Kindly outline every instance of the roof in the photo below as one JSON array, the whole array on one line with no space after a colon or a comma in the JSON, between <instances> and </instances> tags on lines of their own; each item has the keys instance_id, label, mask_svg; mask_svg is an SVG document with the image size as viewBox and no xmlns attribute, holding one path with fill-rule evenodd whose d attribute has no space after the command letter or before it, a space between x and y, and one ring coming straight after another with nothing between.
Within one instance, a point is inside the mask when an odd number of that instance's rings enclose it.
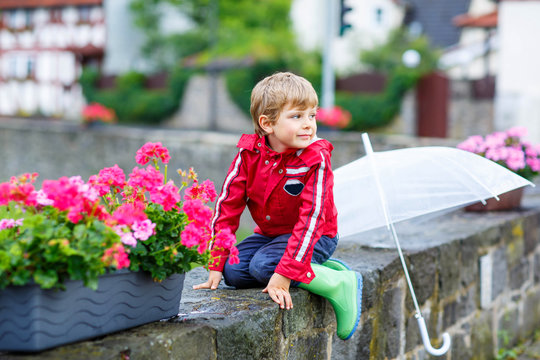
<instances>
[{"instance_id":1,"label":"roof","mask_svg":"<svg viewBox=\"0 0 540 360\"><path fill-rule=\"evenodd\" d=\"M0 0L0 9L28 8L45 7L77 6L86 5L101 5L103 2L103 0Z\"/></svg>"},{"instance_id":2,"label":"roof","mask_svg":"<svg viewBox=\"0 0 540 360\"><path fill-rule=\"evenodd\" d=\"M469 6L472 0L407 0L408 13L408 23L416 22L420 24L422 28L422 32L428 37L432 45L440 47L447 47L455 44L459 42L461 30L451 22L457 16L468 12Z\"/></svg>"},{"instance_id":3,"label":"roof","mask_svg":"<svg viewBox=\"0 0 540 360\"><path fill-rule=\"evenodd\" d=\"M456 16L453 20L454 25L458 27L467 27L488 28L492 28L497 27L498 21L498 11L496 10L490 13L478 16L472 16L468 14L464 14Z\"/></svg>"}]
</instances>

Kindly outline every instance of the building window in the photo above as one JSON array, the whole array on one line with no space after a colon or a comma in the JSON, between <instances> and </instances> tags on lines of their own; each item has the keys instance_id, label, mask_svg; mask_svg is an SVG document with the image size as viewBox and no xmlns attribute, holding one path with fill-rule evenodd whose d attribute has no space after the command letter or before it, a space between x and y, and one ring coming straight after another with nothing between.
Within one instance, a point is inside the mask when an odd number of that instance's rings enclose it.
<instances>
[{"instance_id":1,"label":"building window","mask_svg":"<svg viewBox=\"0 0 540 360\"><path fill-rule=\"evenodd\" d=\"M79 21L82 22L86 23L90 22L90 17L91 7L89 6L80 6L79 9Z\"/></svg>"},{"instance_id":2,"label":"building window","mask_svg":"<svg viewBox=\"0 0 540 360\"><path fill-rule=\"evenodd\" d=\"M50 14L51 22L55 23L59 23L62 22L62 8L57 7L55 8L51 8L50 10Z\"/></svg>"},{"instance_id":3,"label":"building window","mask_svg":"<svg viewBox=\"0 0 540 360\"><path fill-rule=\"evenodd\" d=\"M35 79L35 58L31 57L28 57L27 62L27 77L34 79Z\"/></svg>"},{"instance_id":4,"label":"building window","mask_svg":"<svg viewBox=\"0 0 540 360\"><path fill-rule=\"evenodd\" d=\"M381 25L383 22L383 12L382 8L378 7L375 11L375 18L376 24Z\"/></svg>"},{"instance_id":5,"label":"building window","mask_svg":"<svg viewBox=\"0 0 540 360\"><path fill-rule=\"evenodd\" d=\"M15 56L11 56L8 60L8 66L7 77L8 79L15 78L16 78L17 74L17 59Z\"/></svg>"},{"instance_id":6,"label":"building window","mask_svg":"<svg viewBox=\"0 0 540 360\"><path fill-rule=\"evenodd\" d=\"M5 23L8 29L13 29L17 28L17 17L16 10L9 10L5 12Z\"/></svg>"},{"instance_id":7,"label":"building window","mask_svg":"<svg viewBox=\"0 0 540 360\"><path fill-rule=\"evenodd\" d=\"M25 28L32 28L33 26L33 10L31 9L25 9L24 12L25 24Z\"/></svg>"}]
</instances>

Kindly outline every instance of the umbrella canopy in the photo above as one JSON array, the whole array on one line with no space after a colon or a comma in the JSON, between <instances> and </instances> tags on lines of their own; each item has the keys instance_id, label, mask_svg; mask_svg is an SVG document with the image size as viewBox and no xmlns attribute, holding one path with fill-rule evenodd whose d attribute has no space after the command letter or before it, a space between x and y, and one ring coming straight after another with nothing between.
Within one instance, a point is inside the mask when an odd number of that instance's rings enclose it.
<instances>
[{"instance_id":1,"label":"umbrella canopy","mask_svg":"<svg viewBox=\"0 0 540 360\"><path fill-rule=\"evenodd\" d=\"M430 341L426 325L415 295L394 223L451 209L491 198L498 199L498 195L527 185L535 185L520 176L490 160L470 152L455 148L443 147L419 147L374 153L367 133L362 136L367 156L334 170L334 199L338 212L338 227L340 236L344 237L384 226L388 228L395 242L416 311L416 317L425 349L432 355L442 356L450 349L451 339L449 333L442 333L443 343L439 349L433 348Z\"/></svg>"},{"instance_id":2,"label":"umbrella canopy","mask_svg":"<svg viewBox=\"0 0 540 360\"><path fill-rule=\"evenodd\" d=\"M334 198L338 212L338 228L341 237L359 233L405 220L454 208L485 200L520 187L533 184L522 177L494 162L476 154L455 148L445 147L417 147L372 153L335 170Z\"/></svg>"}]
</instances>

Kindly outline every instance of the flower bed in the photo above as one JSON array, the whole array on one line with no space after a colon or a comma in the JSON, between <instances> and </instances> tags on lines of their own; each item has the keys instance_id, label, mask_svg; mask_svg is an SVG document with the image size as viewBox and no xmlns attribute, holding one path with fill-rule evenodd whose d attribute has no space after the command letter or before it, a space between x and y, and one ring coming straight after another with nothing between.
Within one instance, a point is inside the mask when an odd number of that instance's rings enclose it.
<instances>
[{"instance_id":1,"label":"flower bed","mask_svg":"<svg viewBox=\"0 0 540 360\"><path fill-rule=\"evenodd\" d=\"M43 181L42 189L36 190L33 184L38 174L25 174L0 184L0 289L10 285L21 286L33 281L43 288L61 288L66 280L82 280L86 286L96 290L98 276L116 269L128 268L133 271L146 271L158 282L176 273L184 273L196 266L206 266L210 259L209 242L213 242L215 247L231 248L230 262L237 261L234 235L225 231L212 235L210 227L211 209L207 204L215 199L216 195L213 185L208 179L200 184L192 168L187 172L178 170L181 180L180 188L167 177L167 165L170 159L168 150L159 143L147 143L136 153L136 162L143 167L135 167L126 179L124 171L116 165L103 169L85 181L77 176ZM160 162L164 171L160 171Z\"/></svg>"},{"instance_id":2,"label":"flower bed","mask_svg":"<svg viewBox=\"0 0 540 360\"><path fill-rule=\"evenodd\" d=\"M527 135L527 129L524 127L514 127L503 132L495 132L484 137L479 135L472 136L460 143L457 147L463 150L469 151L492 160L525 178L531 180L539 174L540 168L540 144L533 144L521 139Z\"/></svg>"}]
</instances>

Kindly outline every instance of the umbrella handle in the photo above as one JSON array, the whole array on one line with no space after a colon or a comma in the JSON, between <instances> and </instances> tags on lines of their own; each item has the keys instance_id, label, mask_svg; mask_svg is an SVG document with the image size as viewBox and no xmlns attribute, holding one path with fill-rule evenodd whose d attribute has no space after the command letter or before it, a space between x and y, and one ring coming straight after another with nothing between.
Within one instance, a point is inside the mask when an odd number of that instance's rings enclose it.
<instances>
[{"instance_id":1,"label":"umbrella handle","mask_svg":"<svg viewBox=\"0 0 540 360\"><path fill-rule=\"evenodd\" d=\"M426 350L432 355L437 356L441 356L445 354L449 349L451 345L451 339L450 335L446 332L442 334L443 341L443 345L438 349L433 348L431 344L426 325L424 318L418 314L416 315L423 343Z\"/></svg>"}]
</instances>

